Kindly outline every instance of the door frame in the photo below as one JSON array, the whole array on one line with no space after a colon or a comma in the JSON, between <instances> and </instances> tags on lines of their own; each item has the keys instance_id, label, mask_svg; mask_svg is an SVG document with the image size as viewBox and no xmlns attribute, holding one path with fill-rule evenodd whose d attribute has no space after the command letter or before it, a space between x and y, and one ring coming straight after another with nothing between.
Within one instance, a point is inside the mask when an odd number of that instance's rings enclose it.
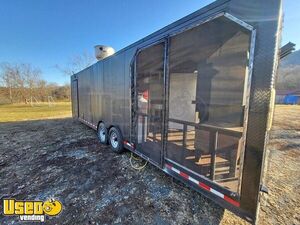
<instances>
[{"instance_id":1,"label":"door frame","mask_svg":"<svg viewBox=\"0 0 300 225\"><path fill-rule=\"evenodd\" d=\"M138 118L136 112L137 114L137 109L138 105L137 98L138 98L136 89L137 85L136 81L137 75L137 58L140 52L146 49L159 44L163 44L164 48L163 57L164 57L163 66L164 71L163 74L163 94L162 115L162 132L161 139L162 137L161 143L162 141L160 152L160 162L157 162L150 158L146 156L141 152L136 149L133 151L144 158L149 161L156 166L163 169L165 162L164 163L165 149L165 143L166 143L165 139L167 130L166 129L166 110L167 104L166 98L168 89L167 84L168 80L167 79L167 69L168 61L167 63L168 37L164 37L151 43L137 49L134 55L133 59L131 63L132 72L131 83L132 83L131 88L131 126L131 141L136 147L136 133L138 128L136 126L136 122Z\"/></svg>"},{"instance_id":2,"label":"door frame","mask_svg":"<svg viewBox=\"0 0 300 225\"><path fill-rule=\"evenodd\" d=\"M75 117L79 118L79 94L78 82L78 78L74 78L76 79L72 80L72 85L71 83L73 92L77 92L76 93L76 98L77 110L77 114L73 116L77 116ZM72 93L72 97L73 99L74 94L75 93ZM73 85L75 82L76 84L77 85Z\"/></svg>"}]
</instances>

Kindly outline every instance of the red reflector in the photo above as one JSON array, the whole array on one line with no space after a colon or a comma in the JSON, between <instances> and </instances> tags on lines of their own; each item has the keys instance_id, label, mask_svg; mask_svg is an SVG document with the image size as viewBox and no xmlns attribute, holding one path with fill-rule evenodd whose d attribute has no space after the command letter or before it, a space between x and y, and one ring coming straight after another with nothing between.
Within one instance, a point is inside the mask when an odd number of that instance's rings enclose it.
<instances>
[{"instance_id":1,"label":"red reflector","mask_svg":"<svg viewBox=\"0 0 300 225\"><path fill-rule=\"evenodd\" d=\"M202 187L202 188L207 190L210 191L210 187L205 184L201 182L200 181L199 186Z\"/></svg>"},{"instance_id":2,"label":"red reflector","mask_svg":"<svg viewBox=\"0 0 300 225\"><path fill-rule=\"evenodd\" d=\"M228 202L237 207L241 206L240 205L240 203L224 195L224 200Z\"/></svg>"},{"instance_id":3,"label":"red reflector","mask_svg":"<svg viewBox=\"0 0 300 225\"><path fill-rule=\"evenodd\" d=\"M189 175L188 175L185 173L180 171L180 175L186 179L189 179Z\"/></svg>"}]
</instances>

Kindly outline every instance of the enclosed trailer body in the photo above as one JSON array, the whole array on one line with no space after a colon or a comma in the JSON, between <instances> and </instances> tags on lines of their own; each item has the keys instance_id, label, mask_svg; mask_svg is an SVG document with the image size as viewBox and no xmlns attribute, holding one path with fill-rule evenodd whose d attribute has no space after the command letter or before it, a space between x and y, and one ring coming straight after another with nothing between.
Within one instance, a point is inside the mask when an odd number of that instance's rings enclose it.
<instances>
[{"instance_id":1,"label":"enclosed trailer body","mask_svg":"<svg viewBox=\"0 0 300 225\"><path fill-rule=\"evenodd\" d=\"M263 170L265 158L265 148L272 119L274 103L274 81L277 70L281 25L281 0L250 1L242 0L219 0L175 22L83 70L71 77L73 116L99 132L99 123L108 131L114 127L119 131L125 148L137 154L172 176L180 180L199 192L252 223L256 222L263 177Z\"/></svg>"}]
</instances>

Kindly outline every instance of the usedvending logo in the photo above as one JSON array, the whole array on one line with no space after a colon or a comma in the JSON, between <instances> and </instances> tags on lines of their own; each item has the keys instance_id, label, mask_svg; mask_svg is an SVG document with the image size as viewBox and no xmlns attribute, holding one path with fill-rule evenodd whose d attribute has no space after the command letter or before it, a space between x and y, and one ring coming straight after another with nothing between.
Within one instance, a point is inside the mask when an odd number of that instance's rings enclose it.
<instances>
[{"instance_id":1,"label":"usedvending logo","mask_svg":"<svg viewBox=\"0 0 300 225\"><path fill-rule=\"evenodd\" d=\"M20 221L38 221L43 222L45 221L45 217L46 215L51 216L57 216L62 210L62 204L60 201L52 199L42 202L44 201L21 201L13 199L3 199L3 212L4 216L19 216Z\"/></svg>"}]
</instances>

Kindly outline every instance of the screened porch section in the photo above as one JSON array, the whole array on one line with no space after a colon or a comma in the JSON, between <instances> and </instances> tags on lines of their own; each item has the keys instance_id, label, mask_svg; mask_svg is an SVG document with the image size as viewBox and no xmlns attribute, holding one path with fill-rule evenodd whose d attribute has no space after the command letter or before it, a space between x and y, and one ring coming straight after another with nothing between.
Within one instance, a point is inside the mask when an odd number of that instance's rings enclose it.
<instances>
[{"instance_id":1,"label":"screened porch section","mask_svg":"<svg viewBox=\"0 0 300 225\"><path fill-rule=\"evenodd\" d=\"M245 108L247 100L248 70L251 33L243 27L225 17L220 17L211 21L178 34L170 38L169 53L169 109L167 125L168 129L166 153L166 158L191 171L197 175L203 176L234 192L239 192L239 177L241 169L243 150L243 141Z\"/></svg>"}]
</instances>

